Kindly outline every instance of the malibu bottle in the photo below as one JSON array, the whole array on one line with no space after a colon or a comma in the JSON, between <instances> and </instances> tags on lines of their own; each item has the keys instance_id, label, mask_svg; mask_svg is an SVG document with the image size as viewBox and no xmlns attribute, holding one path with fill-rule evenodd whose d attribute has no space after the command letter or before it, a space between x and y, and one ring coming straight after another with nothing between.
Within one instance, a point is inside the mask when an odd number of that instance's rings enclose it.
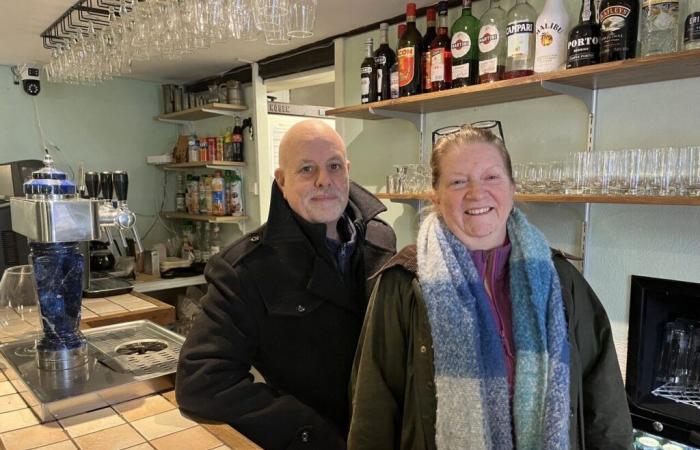
<instances>
[{"instance_id":1,"label":"malibu bottle","mask_svg":"<svg viewBox=\"0 0 700 450\"><path fill-rule=\"evenodd\" d=\"M377 73L374 56L373 55L373 38L368 38L366 42L366 56L361 65L361 103L366 103L375 102L377 99Z\"/></svg>"},{"instance_id":2,"label":"malibu bottle","mask_svg":"<svg viewBox=\"0 0 700 450\"><path fill-rule=\"evenodd\" d=\"M510 79L534 74L535 38L535 30L534 30L537 14L533 7L525 0L517 0L515 5L510 9L507 15L507 25L506 29L507 41L507 55L504 79Z\"/></svg>"},{"instance_id":3,"label":"malibu bottle","mask_svg":"<svg viewBox=\"0 0 700 450\"><path fill-rule=\"evenodd\" d=\"M563 0L547 0L542 11L537 20L535 29L536 35L536 44L534 70L537 73L544 73L559 70L564 68L566 62L569 18L565 8Z\"/></svg>"},{"instance_id":4,"label":"malibu bottle","mask_svg":"<svg viewBox=\"0 0 700 450\"><path fill-rule=\"evenodd\" d=\"M399 97L421 94L421 57L420 53L422 40L422 36L417 30L415 21L416 17L416 7L415 3L407 3L406 23L407 27L399 41L397 50L399 79Z\"/></svg>"},{"instance_id":5,"label":"malibu bottle","mask_svg":"<svg viewBox=\"0 0 700 450\"><path fill-rule=\"evenodd\" d=\"M439 91L451 88L452 80L452 65L451 40L448 31L448 0L443 0L438 3L438 33L431 45L431 76L431 91Z\"/></svg>"},{"instance_id":6,"label":"malibu bottle","mask_svg":"<svg viewBox=\"0 0 700 450\"><path fill-rule=\"evenodd\" d=\"M471 14L472 0L462 0L462 15L456 20L451 29L452 73L452 87L459 87L477 84L478 80L478 63L479 59L478 40L478 35L480 28L480 21Z\"/></svg>"},{"instance_id":7,"label":"malibu bottle","mask_svg":"<svg viewBox=\"0 0 700 450\"><path fill-rule=\"evenodd\" d=\"M599 63L599 56L600 46L599 42L600 28L593 18L591 0L583 0L580 15L580 22L570 31L567 47L567 69L581 67Z\"/></svg>"},{"instance_id":8,"label":"malibu bottle","mask_svg":"<svg viewBox=\"0 0 700 450\"><path fill-rule=\"evenodd\" d=\"M506 39L505 35L506 23L506 12L500 6L500 0L492 0L489 8L480 19L481 23L478 39L479 51L479 83L484 83L496 81L503 79L505 69L506 51Z\"/></svg>"},{"instance_id":9,"label":"malibu bottle","mask_svg":"<svg viewBox=\"0 0 700 450\"><path fill-rule=\"evenodd\" d=\"M607 62L635 58L637 31L637 25L639 8L636 0L602 0L600 5L599 22L601 26L600 45L600 59L602 63Z\"/></svg>"}]
</instances>

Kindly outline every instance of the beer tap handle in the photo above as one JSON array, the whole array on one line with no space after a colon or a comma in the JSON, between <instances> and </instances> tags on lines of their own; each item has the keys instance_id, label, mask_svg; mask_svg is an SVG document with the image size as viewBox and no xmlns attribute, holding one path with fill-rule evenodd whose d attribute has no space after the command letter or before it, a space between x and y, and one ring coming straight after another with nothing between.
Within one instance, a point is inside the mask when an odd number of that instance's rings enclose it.
<instances>
[{"instance_id":1,"label":"beer tap handle","mask_svg":"<svg viewBox=\"0 0 700 450\"><path fill-rule=\"evenodd\" d=\"M137 255L143 253L143 247L136 227L135 225L131 227L131 231L134 239L136 248L135 247L135 252Z\"/></svg>"},{"instance_id":2,"label":"beer tap handle","mask_svg":"<svg viewBox=\"0 0 700 450\"><path fill-rule=\"evenodd\" d=\"M102 194L103 199L109 202L111 202L113 195L113 191L112 172L100 172L100 182Z\"/></svg>"},{"instance_id":3,"label":"beer tap handle","mask_svg":"<svg viewBox=\"0 0 700 450\"><path fill-rule=\"evenodd\" d=\"M117 199L120 203L126 202L127 198L128 188L128 176L127 172L123 171L114 171L112 176L113 178L114 186Z\"/></svg>"},{"instance_id":4,"label":"beer tap handle","mask_svg":"<svg viewBox=\"0 0 700 450\"><path fill-rule=\"evenodd\" d=\"M124 249L126 254L126 249L128 248L128 244L124 233L124 229L120 228L118 228L118 230L121 240Z\"/></svg>"},{"instance_id":5,"label":"beer tap handle","mask_svg":"<svg viewBox=\"0 0 700 450\"><path fill-rule=\"evenodd\" d=\"M87 171L84 176L84 184L85 184L88 196L90 199L94 199L98 198L100 185L98 173L93 171Z\"/></svg>"}]
</instances>

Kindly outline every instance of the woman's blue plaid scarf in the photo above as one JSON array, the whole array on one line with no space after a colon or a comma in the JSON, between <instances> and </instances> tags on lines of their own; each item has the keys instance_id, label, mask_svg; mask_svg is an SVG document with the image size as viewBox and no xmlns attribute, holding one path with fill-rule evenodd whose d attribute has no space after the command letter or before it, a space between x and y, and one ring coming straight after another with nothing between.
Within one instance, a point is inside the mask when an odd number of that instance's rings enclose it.
<instances>
[{"instance_id":1,"label":"woman's blue plaid scarf","mask_svg":"<svg viewBox=\"0 0 700 450\"><path fill-rule=\"evenodd\" d=\"M437 401L436 442L438 449L536 450L569 449L569 351L567 329L559 281L547 242L543 235L527 221L523 213L514 208L507 222L508 235L512 246L509 262L515 353L515 381L512 416L510 404L504 350L484 285L466 247L455 237L435 212L427 216L420 227L417 244L418 271L430 323L434 349L435 379Z\"/></svg>"}]
</instances>

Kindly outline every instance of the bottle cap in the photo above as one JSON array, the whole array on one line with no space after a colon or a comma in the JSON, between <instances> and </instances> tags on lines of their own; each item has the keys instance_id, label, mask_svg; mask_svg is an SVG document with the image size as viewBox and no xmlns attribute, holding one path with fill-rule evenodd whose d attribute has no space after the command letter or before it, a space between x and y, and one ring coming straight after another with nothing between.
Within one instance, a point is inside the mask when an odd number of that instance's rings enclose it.
<instances>
[{"instance_id":1,"label":"bottle cap","mask_svg":"<svg viewBox=\"0 0 700 450\"><path fill-rule=\"evenodd\" d=\"M414 3L407 3L406 10L406 15L409 16L415 17L416 15L416 4Z\"/></svg>"},{"instance_id":2,"label":"bottle cap","mask_svg":"<svg viewBox=\"0 0 700 450\"><path fill-rule=\"evenodd\" d=\"M427 22L435 22L436 18L436 12L435 8L431 7L427 9L426 17L427 15Z\"/></svg>"},{"instance_id":3,"label":"bottle cap","mask_svg":"<svg viewBox=\"0 0 700 450\"><path fill-rule=\"evenodd\" d=\"M383 31L387 31L389 26L389 24L385 22L382 22L380 25L380 30Z\"/></svg>"}]
</instances>

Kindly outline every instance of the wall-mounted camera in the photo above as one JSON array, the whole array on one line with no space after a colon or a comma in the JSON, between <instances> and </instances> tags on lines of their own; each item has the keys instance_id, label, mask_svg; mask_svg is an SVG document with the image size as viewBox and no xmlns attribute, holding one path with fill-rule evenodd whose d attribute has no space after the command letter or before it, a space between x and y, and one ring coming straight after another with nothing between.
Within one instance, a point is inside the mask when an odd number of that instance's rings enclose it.
<instances>
[{"instance_id":1,"label":"wall-mounted camera","mask_svg":"<svg viewBox=\"0 0 700 450\"><path fill-rule=\"evenodd\" d=\"M40 68L34 67L27 65L23 65L20 69L20 76L22 83L23 90L28 94L34 96L38 95L40 91Z\"/></svg>"}]
</instances>

